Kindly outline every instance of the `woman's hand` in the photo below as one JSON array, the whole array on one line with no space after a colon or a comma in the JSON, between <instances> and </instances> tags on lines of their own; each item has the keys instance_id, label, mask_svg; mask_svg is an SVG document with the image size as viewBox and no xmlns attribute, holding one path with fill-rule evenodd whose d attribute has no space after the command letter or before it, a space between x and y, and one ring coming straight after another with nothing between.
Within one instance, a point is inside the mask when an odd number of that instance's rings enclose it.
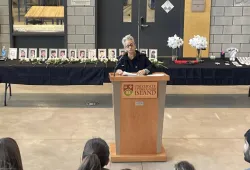
<instances>
[{"instance_id":1,"label":"woman's hand","mask_svg":"<svg viewBox=\"0 0 250 170\"><path fill-rule=\"evenodd\" d=\"M146 73L147 72L143 69L144 70L139 70L137 73L137 75L145 75Z\"/></svg>"},{"instance_id":2,"label":"woman's hand","mask_svg":"<svg viewBox=\"0 0 250 170\"><path fill-rule=\"evenodd\" d=\"M120 69L119 68L116 72L117 74L122 75L123 73L124 72Z\"/></svg>"}]
</instances>

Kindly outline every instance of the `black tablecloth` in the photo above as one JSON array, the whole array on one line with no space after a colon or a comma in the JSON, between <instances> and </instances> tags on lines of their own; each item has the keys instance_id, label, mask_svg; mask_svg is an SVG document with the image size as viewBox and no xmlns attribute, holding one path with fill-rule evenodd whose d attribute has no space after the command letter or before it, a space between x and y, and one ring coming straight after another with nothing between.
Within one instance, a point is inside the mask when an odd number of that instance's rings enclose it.
<instances>
[{"instance_id":1,"label":"black tablecloth","mask_svg":"<svg viewBox=\"0 0 250 170\"><path fill-rule=\"evenodd\" d=\"M215 60L205 59L203 63L196 64L192 65L188 65L176 64L169 59L162 59L164 60L158 59L164 62L163 65L167 67L167 69L161 66L156 68L156 72L164 72L170 75L170 81L167 83L170 85L250 85L250 66L243 65L242 67L237 67L230 62L230 65L225 65L225 61L219 59ZM109 82L108 73L113 71L114 64L112 67L105 69L105 82ZM215 62L219 62L221 64L216 66ZM195 60L190 58L189 60Z\"/></svg>"},{"instance_id":2,"label":"black tablecloth","mask_svg":"<svg viewBox=\"0 0 250 170\"><path fill-rule=\"evenodd\" d=\"M164 69L160 68L157 70L161 71L165 71L165 73L169 74L171 79L169 83L167 84L178 85L250 85L250 66L243 65L242 67L237 67L230 62L230 65L225 65L225 61L219 59L215 60L206 59L205 58L204 63L201 63L193 65L183 65L175 64L170 60L165 60L165 64L168 68L169 69ZM215 62L219 62L220 64L221 65L216 65Z\"/></svg>"},{"instance_id":3,"label":"black tablecloth","mask_svg":"<svg viewBox=\"0 0 250 170\"><path fill-rule=\"evenodd\" d=\"M83 64L69 64L56 66L52 65L48 66L44 64L40 65L34 65L26 63L22 64L17 61L9 61L5 62L0 62L0 83L24 84L29 85L101 85L105 82L110 82L108 74L114 71L115 63L109 63L107 67L102 63L100 63L96 66L92 64L87 64L86 66ZM163 67L157 67L155 71L160 72L164 72L170 75L170 80L167 84L174 85L250 85L250 66L236 67L231 62L229 66L224 64L224 61L220 60L214 60L206 59L204 63L200 63L195 65L181 65L175 64L169 59L165 59L163 65L167 67L167 69ZM220 65L216 65L215 62L220 62Z\"/></svg>"},{"instance_id":4,"label":"black tablecloth","mask_svg":"<svg viewBox=\"0 0 250 170\"><path fill-rule=\"evenodd\" d=\"M43 64L39 65L39 64L35 65L28 63L21 63L18 61L9 61L5 62L1 61L0 64L0 83L22 84L31 85L102 85L104 80L104 66L100 64L97 68L92 64L85 65L83 64L67 64L55 66L56 65L49 65Z\"/></svg>"}]
</instances>

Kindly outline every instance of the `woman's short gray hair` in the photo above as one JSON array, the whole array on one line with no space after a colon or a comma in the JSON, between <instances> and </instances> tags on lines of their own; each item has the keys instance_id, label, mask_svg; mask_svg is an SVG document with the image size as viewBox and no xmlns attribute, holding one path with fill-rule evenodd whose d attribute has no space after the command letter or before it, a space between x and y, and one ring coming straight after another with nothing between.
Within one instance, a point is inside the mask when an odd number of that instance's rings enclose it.
<instances>
[{"instance_id":1,"label":"woman's short gray hair","mask_svg":"<svg viewBox=\"0 0 250 170\"><path fill-rule=\"evenodd\" d=\"M128 40L130 40L134 42L134 38L129 34L130 35L125 35L127 36L123 37L122 42L123 46L125 46L125 42Z\"/></svg>"}]
</instances>

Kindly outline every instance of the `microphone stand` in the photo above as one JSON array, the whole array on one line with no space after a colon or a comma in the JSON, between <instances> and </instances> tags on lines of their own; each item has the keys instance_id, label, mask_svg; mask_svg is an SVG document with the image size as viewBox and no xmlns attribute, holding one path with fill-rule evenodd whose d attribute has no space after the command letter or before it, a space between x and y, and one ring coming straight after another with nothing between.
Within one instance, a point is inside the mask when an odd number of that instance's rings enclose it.
<instances>
[{"instance_id":1,"label":"microphone stand","mask_svg":"<svg viewBox=\"0 0 250 170\"><path fill-rule=\"evenodd\" d=\"M115 78L115 73L119 64L120 64L122 59L124 56L124 54L119 60L116 65L114 69L114 76Z\"/></svg>"}]
</instances>

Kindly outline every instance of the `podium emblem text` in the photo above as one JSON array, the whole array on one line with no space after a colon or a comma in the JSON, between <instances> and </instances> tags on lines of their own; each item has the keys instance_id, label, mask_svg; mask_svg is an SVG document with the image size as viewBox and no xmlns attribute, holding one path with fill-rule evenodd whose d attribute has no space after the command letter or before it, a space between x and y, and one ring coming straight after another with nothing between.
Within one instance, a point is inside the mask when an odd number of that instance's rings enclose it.
<instances>
[{"instance_id":1,"label":"podium emblem text","mask_svg":"<svg viewBox=\"0 0 250 170\"><path fill-rule=\"evenodd\" d=\"M122 97L125 98L157 98L157 92L158 94L157 87L157 82L126 82L122 83L122 89L121 87L122 93Z\"/></svg>"}]
</instances>

